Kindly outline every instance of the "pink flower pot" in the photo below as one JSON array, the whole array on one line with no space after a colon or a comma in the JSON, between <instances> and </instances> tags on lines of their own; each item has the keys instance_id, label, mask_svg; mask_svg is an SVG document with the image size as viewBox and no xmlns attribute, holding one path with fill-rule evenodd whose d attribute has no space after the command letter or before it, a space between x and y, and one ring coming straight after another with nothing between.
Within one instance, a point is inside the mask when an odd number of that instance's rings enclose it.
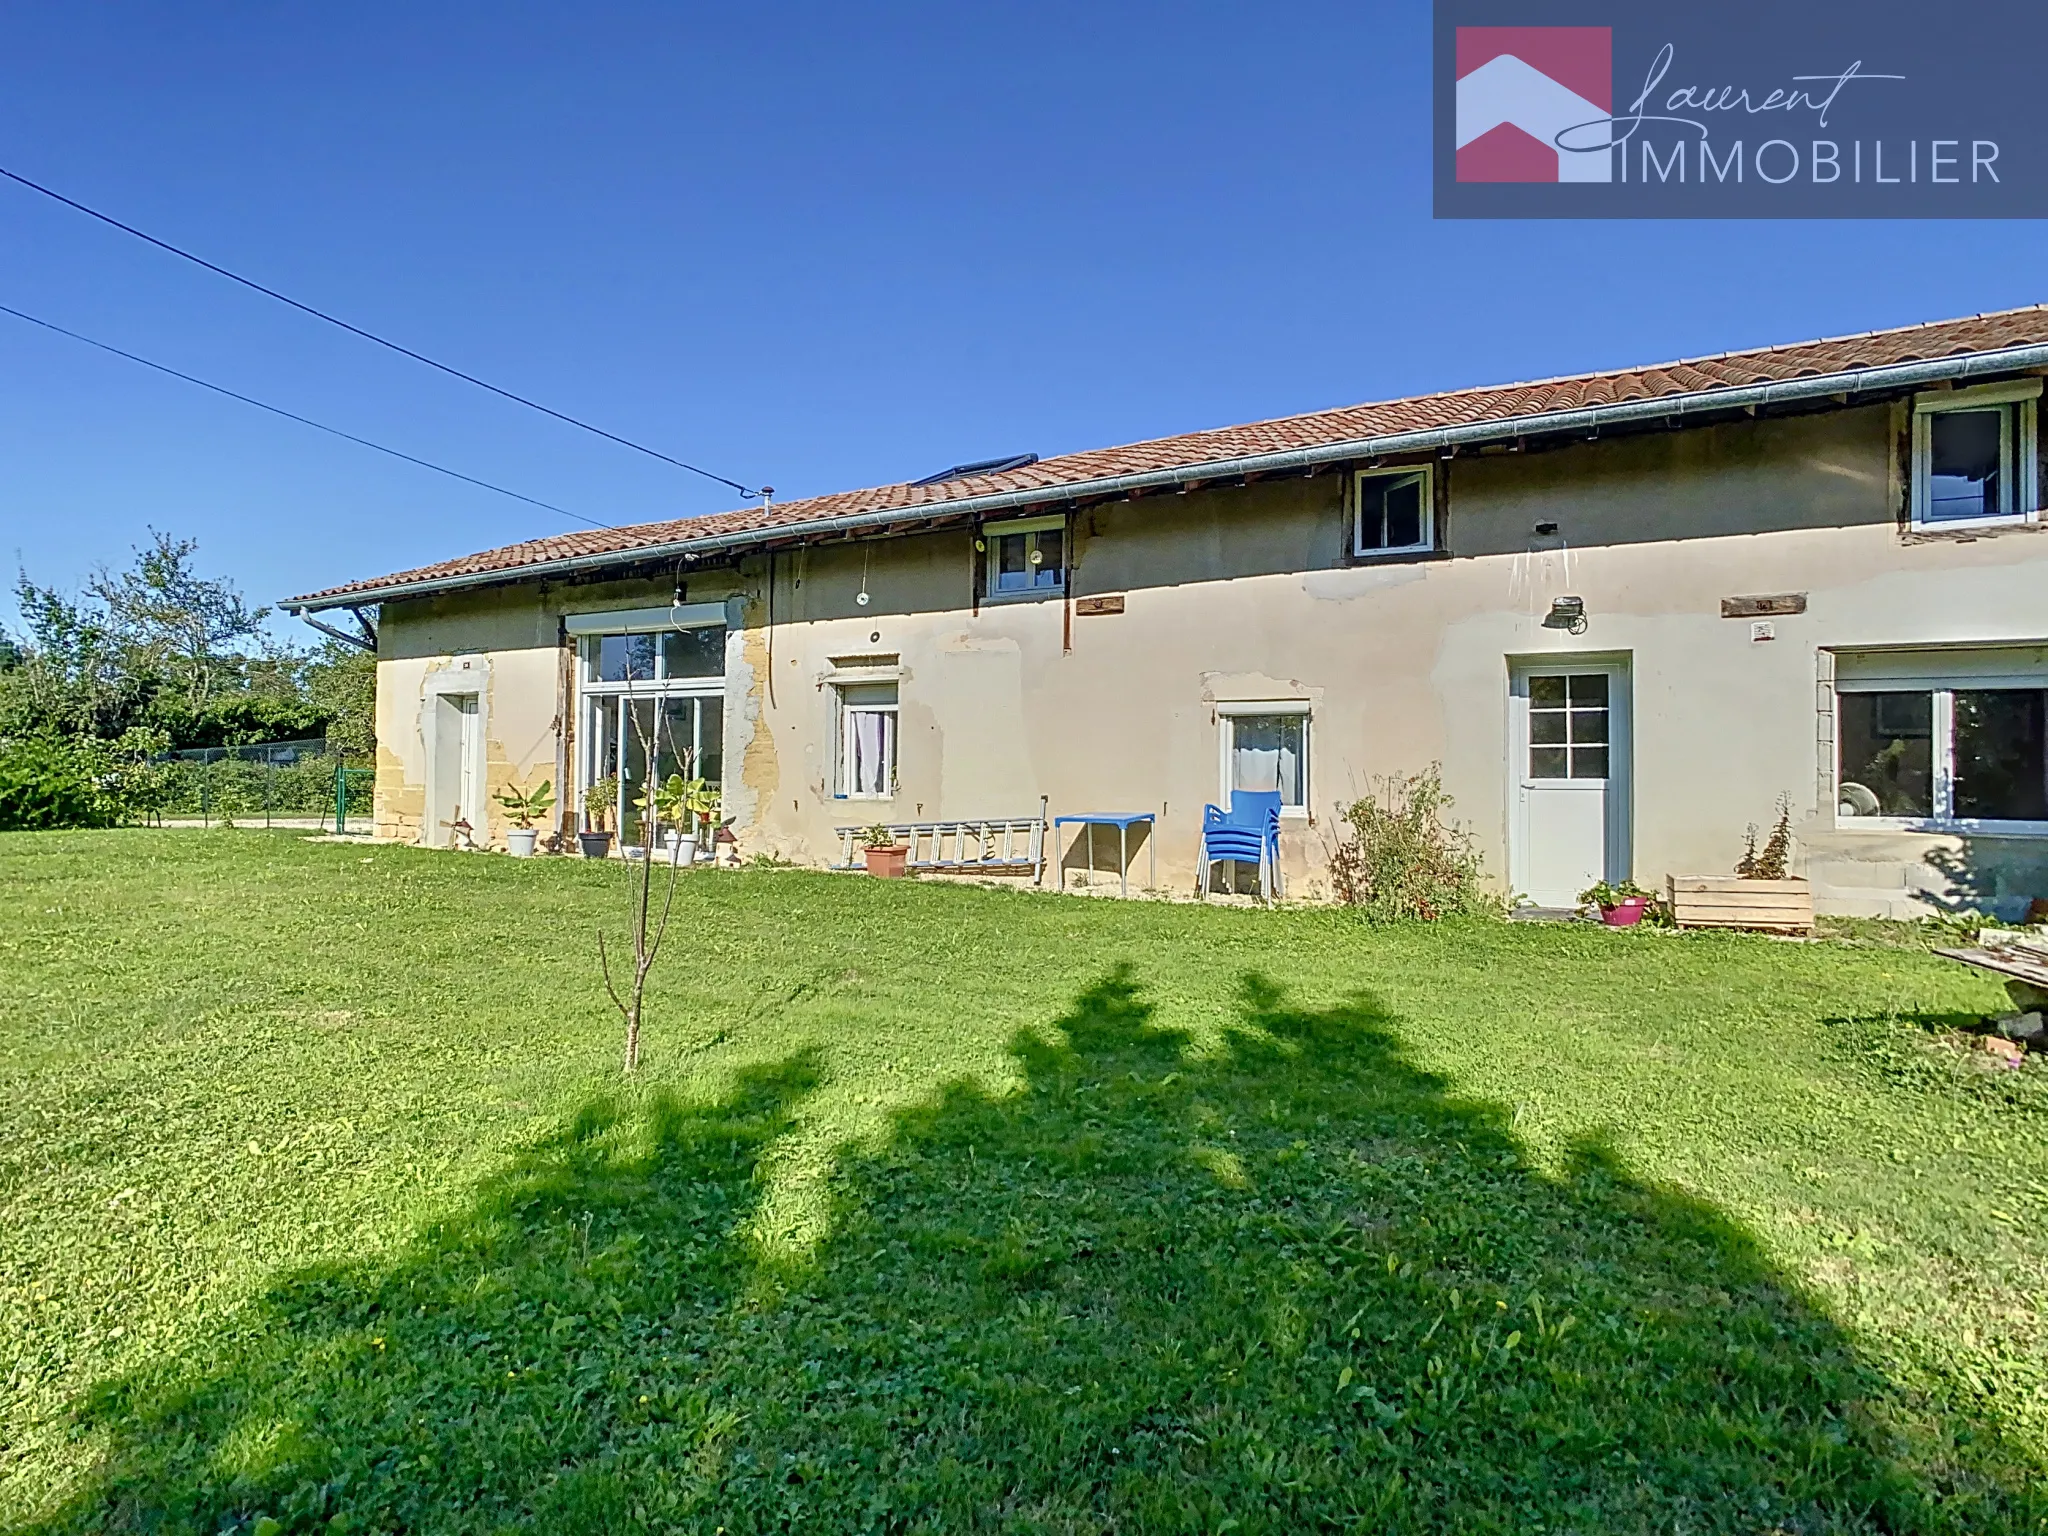
<instances>
[{"instance_id":1,"label":"pink flower pot","mask_svg":"<svg viewBox=\"0 0 2048 1536\"><path fill-rule=\"evenodd\" d=\"M1615 905L1601 907L1601 920L1604 925L1614 928L1625 928L1635 926L1642 920L1649 898L1633 897Z\"/></svg>"}]
</instances>

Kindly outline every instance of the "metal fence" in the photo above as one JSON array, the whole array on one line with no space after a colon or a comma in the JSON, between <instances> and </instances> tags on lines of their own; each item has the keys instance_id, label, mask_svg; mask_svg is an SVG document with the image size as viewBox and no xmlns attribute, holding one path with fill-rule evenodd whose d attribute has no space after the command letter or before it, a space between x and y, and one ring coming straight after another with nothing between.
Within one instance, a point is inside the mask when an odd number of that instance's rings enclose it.
<instances>
[{"instance_id":1,"label":"metal fence","mask_svg":"<svg viewBox=\"0 0 2048 1536\"><path fill-rule=\"evenodd\" d=\"M245 746L180 750L153 759L146 809L149 819L160 822L197 820L208 827L217 822L273 825L280 821L303 824L309 819L344 832L350 819L363 820L371 816L374 769L367 764L351 765L345 753L330 752L323 738Z\"/></svg>"}]
</instances>

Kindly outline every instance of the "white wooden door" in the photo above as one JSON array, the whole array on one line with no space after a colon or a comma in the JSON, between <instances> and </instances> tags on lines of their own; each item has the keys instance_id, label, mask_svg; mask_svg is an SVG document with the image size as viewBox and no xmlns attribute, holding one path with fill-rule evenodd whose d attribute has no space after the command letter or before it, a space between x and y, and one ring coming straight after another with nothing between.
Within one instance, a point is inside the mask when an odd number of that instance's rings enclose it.
<instances>
[{"instance_id":1,"label":"white wooden door","mask_svg":"<svg viewBox=\"0 0 2048 1536\"><path fill-rule=\"evenodd\" d=\"M465 694L456 698L460 714L460 766L457 799L460 817L469 824L472 840L480 845L487 840L487 817L481 798L483 777L479 698L476 694Z\"/></svg>"},{"instance_id":2,"label":"white wooden door","mask_svg":"<svg viewBox=\"0 0 2048 1536\"><path fill-rule=\"evenodd\" d=\"M1511 679L1511 781L1514 785L1510 878L1515 891L1541 907L1564 908L1576 905L1581 892L1598 881L1629 878L1628 816L1630 775L1628 673L1623 663L1536 663L1516 668Z\"/></svg>"},{"instance_id":3,"label":"white wooden door","mask_svg":"<svg viewBox=\"0 0 2048 1536\"><path fill-rule=\"evenodd\" d=\"M428 748L429 790L426 821L420 840L433 847L463 846L469 840L482 844L488 836L484 809L479 800L483 783L483 758L479 695L443 692L432 696L432 731Z\"/></svg>"}]
</instances>

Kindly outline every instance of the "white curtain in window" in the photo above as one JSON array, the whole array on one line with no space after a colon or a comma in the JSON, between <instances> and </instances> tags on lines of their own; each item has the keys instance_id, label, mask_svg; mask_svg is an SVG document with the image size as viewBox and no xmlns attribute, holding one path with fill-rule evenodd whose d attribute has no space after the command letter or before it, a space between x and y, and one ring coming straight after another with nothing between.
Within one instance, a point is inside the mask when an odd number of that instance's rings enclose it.
<instances>
[{"instance_id":1,"label":"white curtain in window","mask_svg":"<svg viewBox=\"0 0 2048 1536\"><path fill-rule=\"evenodd\" d=\"M853 711L850 716L850 731L853 754L851 791L856 794L879 794L882 788L883 718L879 713L870 711Z\"/></svg>"},{"instance_id":2,"label":"white curtain in window","mask_svg":"<svg viewBox=\"0 0 2048 1536\"><path fill-rule=\"evenodd\" d=\"M851 768L848 789L852 795L879 796L887 794L889 789L888 734L892 716L884 711L856 709L848 711L848 728Z\"/></svg>"},{"instance_id":3,"label":"white curtain in window","mask_svg":"<svg viewBox=\"0 0 2048 1536\"><path fill-rule=\"evenodd\" d=\"M1239 746L1236 756L1237 766L1234 789L1255 792L1269 792L1280 788L1282 753L1279 749L1250 746ZM1287 767L1291 778L1291 761Z\"/></svg>"},{"instance_id":4,"label":"white curtain in window","mask_svg":"<svg viewBox=\"0 0 2048 1536\"><path fill-rule=\"evenodd\" d=\"M1237 717L1232 723L1232 789L1250 792L1280 791L1283 805L1297 807L1303 804L1302 756L1306 721L1303 715Z\"/></svg>"}]
</instances>

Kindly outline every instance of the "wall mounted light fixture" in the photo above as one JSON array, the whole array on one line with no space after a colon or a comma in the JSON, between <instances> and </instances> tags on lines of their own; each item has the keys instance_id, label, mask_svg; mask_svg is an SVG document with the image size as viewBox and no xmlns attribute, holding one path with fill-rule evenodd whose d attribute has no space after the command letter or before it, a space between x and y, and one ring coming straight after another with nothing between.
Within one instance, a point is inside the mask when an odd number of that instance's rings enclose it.
<instances>
[{"instance_id":1,"label":"wall mounted light fixture","mask_svg":"<svg viewBox=\"0 0 2048 1536\"><path fill-rule=\"evenodd\" d=\"M1565 630L1574 635L1583 634L1587 628L1588 620L1583 599L1576 596L1562 596L1553 599L1549 611L1542 621L1542 628Z\"/></svg>"}]
</instances>

